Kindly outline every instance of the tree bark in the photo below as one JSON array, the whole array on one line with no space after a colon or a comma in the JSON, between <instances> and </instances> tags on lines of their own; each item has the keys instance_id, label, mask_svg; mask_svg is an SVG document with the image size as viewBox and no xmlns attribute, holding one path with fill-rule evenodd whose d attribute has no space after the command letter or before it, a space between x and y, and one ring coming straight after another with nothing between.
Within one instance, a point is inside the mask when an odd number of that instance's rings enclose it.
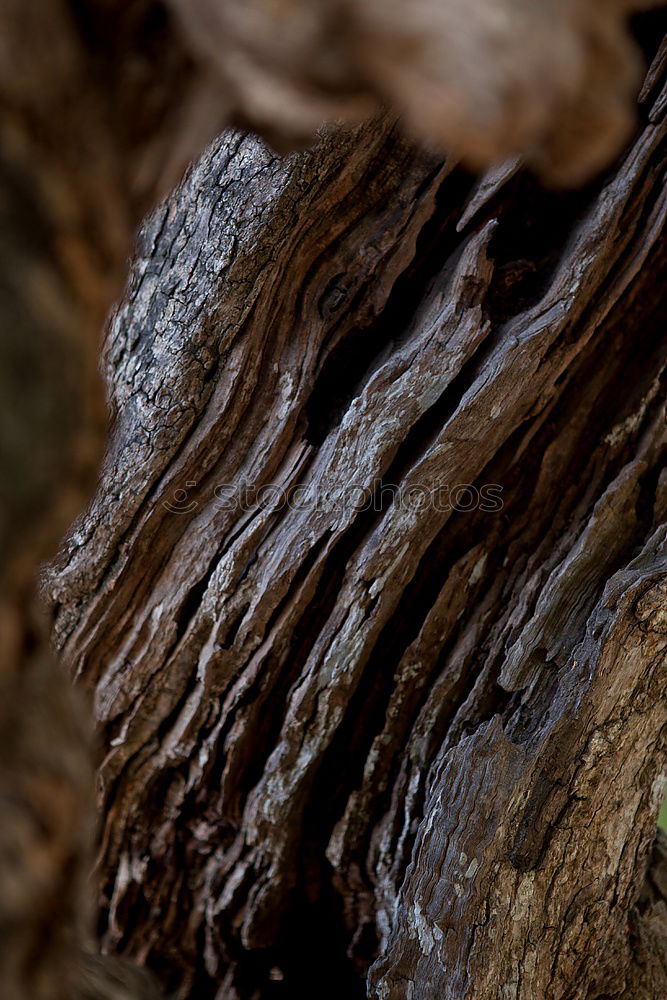
<instances>
[{"instance_id":1,"label":"tree bark","mask_svg":"<svg viewBox=\"0 0 667 1000\"><path fill-rule=\"evenodd\" d=\"M660 348L658 306L662 103L659 59L644 97L642 130L617 174L569 199L549 196L511 166L481 182L414 150L387 119L323 140L314 152L282 162L239 134L212 148L176 197L147 224L145 251L108 339L107 370L117 421L100 493L68 541L50 580L57 640L93 695L102 730L103 926L107 943L146 959L179 994L242 996L364 990L365 974L377 995L452 993L467 948L466 995L567 989L663 994L664 871L659 849L641 890L654 810L648 786L660 771L661 568L657 546L663 491L659 470ZM92 752L83 709L47 648L45 622L32 593L37 568L91 488L105 423L96 376L97 331L119 287L137 219L226 120L251 124L281 146L308 139L322 118L357 116L385 101L401 111L404 126L477 165L517 151L553 179L587 178L616 151L628 128L638 62L623 22L632 0L412 3L340 0L270 5L234 0L171 0L178 22L155 0L53 0L38 7L5 0L0 59L1 350L0 637L0 984L4 1000L148 1000L155 987L131 965L81 955L91 943ZM244 481L305 487L298 506L270 496L230 506L226 481L238 490ZM590 774L605 737L617 764L620 820ZM453 475L484 492L494 474L503 493L485 491L483 505L446 507ZM585 895L571 895L576 857L596 875ZM471 811L470 798L496 769L499 792ZM535 954L525 927L528 915L550 940ZM443 876L434 894L422 884L432 855ZM476 850L462 883L454 867L457 849ZM494 905L492 871L515 879ZM613 944L606 964L590 961L599 942ZM569 822L575 830L559 872L558 853ZM601 373L602 335L616 345ZM616 399L628 373L634 386L621 406Z\"/></svg>"},{"instance_id":2,"label":"tree bark","mask_svg":"<svg viewBox=\"0 0 667 1000\"><path fill-rule=\"evenodd\" d=\"M108 327L103 364L115 424L101 480L91 506L75 526L45 581L57 648L93 701L104 751L99 772L104 828L99 856L104 945L150 965L177 998L357 997L470 1000L650 1000L667 991L665 847L653 844L665 770L666 593L665 338L660 286L665 276L665 45L648 71L634 140L610 173L573 194L549 193L513 161L476 180L455 164L416 150L386 115L363 126L324 131L314 149L278 160L260 141L233 131L212 144L181 185L143 224L125 295Z\"/></svg>"}]
</instances>

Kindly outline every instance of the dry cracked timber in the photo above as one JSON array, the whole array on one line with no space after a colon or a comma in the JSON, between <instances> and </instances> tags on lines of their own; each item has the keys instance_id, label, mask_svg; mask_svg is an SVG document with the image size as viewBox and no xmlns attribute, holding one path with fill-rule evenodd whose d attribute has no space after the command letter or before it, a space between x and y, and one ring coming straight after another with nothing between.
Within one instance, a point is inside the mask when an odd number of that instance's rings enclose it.
<instances>
[{"instance_id":1,"label":"dry cracked timber","mask_svg":"<svg viewBox=\"0 0 667 1000\"><path fill-rule=\"evenodd\" d=\"M665 337L660 284L665 274L665 98L662 49L644 86L638 133L613 172L576 194L550 194L512 163L477 182L461 169L415 150L387 118L323 135L314 149L279 160L257 140L229 132L210 147L177 190L144 222L125 294L109 326L103 364L115 424L97 496L74 528L46 580L57 646L92 699L101 734L100 793L105 819L99 862L105 944L146 961L177 996L237 1000L318 994L382 999L650 1000L666 990L664 877L659 844L646 882L665 761L666 604ZM481 502L446 502L462 484Z\"/></svg>"}]
</instances>

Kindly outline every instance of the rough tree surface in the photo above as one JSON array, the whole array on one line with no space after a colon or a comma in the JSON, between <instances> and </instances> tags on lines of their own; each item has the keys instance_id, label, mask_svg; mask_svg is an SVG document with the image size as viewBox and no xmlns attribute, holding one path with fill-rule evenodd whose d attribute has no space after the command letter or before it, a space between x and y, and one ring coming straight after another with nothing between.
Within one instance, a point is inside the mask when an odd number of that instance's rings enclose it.
<instances>
[{"instance_id":1,"label":"rough tree surface","mask_svg":"<svg viewBox=\"0 0 667 1000\"><path fill-rule=\"evenodd\" d=\"M48 625L33 595L36 572L92 490L104 436L103 394L96 378L99 329L124 280L136 224L226 123L252 127L282 149L309 142L323 119L375 120L340 132L324 129L314 150L281 160L238 132L219 139L143 229L128 292L109 329L105 365L116 425L98 494L47 579L57 643L93 700L100 725L104 947L145 959L180 996L250 997L326 993L400 995L663 996L664 861L659 844L644 881L664 765L659 530L665 499L660 472L662 207L665 52L652 66L633 137L641 63L625 19L635 0L414 0L191 0L3 0L0 30L0 556L0 991L7 1000L149 1000L155 987L127 962L82 956L94 945L92 751L86 713L48 649ZM463 483L502 487L503 511L407 507L396 498ZM571 196L549 195L510 162L476 184L453 160L478 167L519 153L546 179L579 183L606 166L629 138L632 144L606 178ZM225 483L303 485L300 509L223 506ZM632 23L651 58L657 52L665 18L646 14ZM441 154L418 152L403 135L415 135Z\"/></svg>"},{"instance_id":2,"label":"rough tree surface","mask_svg":"<svg viewBox=\"0 0 667 1000\"><path fill-rule=\"evenodd\" d=\"M636 137L612 172L574 194L551 194L511 163L477 180L452 164L416 150L388 118L323 134L312 150L278 159L258 140L233 131L212 144L181 185L143 224L128 286L108 329L103 364L115 424L95 501L75 527L46 580L57 647L92 700L104 748L99 777L104 821L100 865L104 946L146 961L178 998L364 997L386 1000L654 1000L667 992L664 848L653 845L665 771L667 604L664 276L666 51L663 45L643 87Z\"/></svg>"}]
</instances>

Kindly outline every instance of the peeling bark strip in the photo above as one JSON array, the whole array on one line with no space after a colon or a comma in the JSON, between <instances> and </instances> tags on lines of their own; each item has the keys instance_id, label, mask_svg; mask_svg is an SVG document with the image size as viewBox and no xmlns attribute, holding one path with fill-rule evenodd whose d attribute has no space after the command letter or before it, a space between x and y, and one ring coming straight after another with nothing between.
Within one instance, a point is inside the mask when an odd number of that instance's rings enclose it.
<instances>
[{"instance_id":1,"label":"peeling bark strip","mask_svg":"<svg viewBox=\"0 0 667 1000\"><path fill-rule=\"evenodd\" d=\"M99 771L105 826L100 859L106 944L146 960L179 997L353 996L392 1000L657 998L667 990L664 862L659 855L643 889L665 769L665 612L667 479L664 472L666 346L660 299L665 272L665 91L663 47L644 87L640 129L615 173L577 194L551 195L511 167L478 181L413 149L386 119L322 138L313 150L278 161L259 141L232 132L216 142L142 229L126 295L110 325L104 359L115 426L99 490L65 545L47 581L57 646L93 698L106 752ZM432 493L500 486L503 509L432 502ZM228 485L278 488L265 504L231 503ZM305 502L286 507L279 498L299 485ZM350 503L350 486L365 492L365 504Z\"/></svg>"}]
</instances>

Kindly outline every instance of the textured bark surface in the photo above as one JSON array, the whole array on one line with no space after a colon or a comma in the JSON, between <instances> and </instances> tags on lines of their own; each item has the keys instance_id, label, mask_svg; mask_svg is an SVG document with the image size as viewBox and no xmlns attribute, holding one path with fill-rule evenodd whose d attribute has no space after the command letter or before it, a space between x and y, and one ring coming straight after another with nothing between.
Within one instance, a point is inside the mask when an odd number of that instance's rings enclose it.
<instances>
[{"instance_id":1,"label":"textured bark surface","mask_svg":"<svg viewBox=\"0 0 667 1000\"><path fill-rule=\"evenodd\" d=\"M413 148L386 118L322 137L315 149L279 160L257 140L231 132L212 145L181 186L143 225L125 296L110 325L103 359L115 426L102 478L92 506L76 525L46 581L57 646L93 700L102 735L100 792L105 820L100 859L104 943L148 962L177 997L364 996L393 1000L658 998L667 990L663 848L645 882L665 771L666 549L664 274L665 48L643 88L640 127L627 153L609 176L574 194L548 194L511 164L480 180Z\"/></svg>"},{"instance_id":2,"label":"textured bark surface","mask_svg":"<svg viewBox=\"0 0 667 1000\"><path fill-rule=\"evenodd\" d=\"M598 595L646 528L657 444L638 440L658 410L659 384L637 403L658 363L655 296L662 265L657 246L660 105L656 86L645 101L654 118L635 148L636 170L571 202L548 198L508 168L471 198L471 179L413 150L386 121L323 142L315 152L283 162L237 135L209 152L182 191L145 229L145 263L110 335L106 361L118 425L100 494L69 543L50 588L60 602L56 634L94 694L104 734L103 801L111 806L101 869L108 898L106 941L145 957L178 989L242 996L311 987L323 961L334 970L324 989L358 991L369 963L390 946L398 964L419 960L400 919L423 890L403 877L410 851L432 851L422 834L433 785L425 773L493 717L512 743L514 722L492 683L504 595L519 592L523 578L502 573L487 612L485 564L470 562L475 592L461 604L467 559L486 557L492 570L515 530L496 525L488 542L482 513L465 522L478 540L464 541L461 512L404 516L386 495L380 510L355 514L348 501L329 510L237 512L221 509L214 495L151 512L192 467L202 490L223 473L257 482L300 477L317 492L390 471L400 485L422 458L426 485L433 482L441 432L502 344L508 380L524 371L507 349L514 318L551 286L567 235L579 233L579 214L597 205L624 230L618 247L582 241L576 272L590 284L555 335L563 383L531 395L507 396L508 413L473 461L460 440L445 471L467 473L478 458L511 469L502 438L523 408L537 429L528 456L562 426L561 399L583 364L595 365L598 323L625 323L618 356L597 385L601 429L630 347L629 331L647 324L649 341L632 363L642 369L611 457L585 495L593 503L625 464L640 461L638 519L587 584ZM4 1000L145 1000L156 992L141 971L80 954L90 938L91 750L84 712L46 648L45 628L31 591L36 570L92 487L105 421L96 371L98 329L122 281L136 223L228 119L251 123L280 146L307 138L323 117L359 116L382 101L402 112L404 126L476 163L517 149L552 178L581 178L615 153L627 131L639 64L625 27L626 0L409 5L362 0L309 4L171 3L178 18L154 0L4 0L0 38L0 351L0 991ZM642 850L622 869L633 948L652 984L659 983L660 877L656 874L632 918ZM531 532L548 517L519 478L516 501ZM474 663L454 650L477 627L482 645ZM587 522L585 511L558 535L563 552ZM641 630L660 631L648 597ZM469 713L462 701L478 677L481 687ZM642 798L637 810L648 831L650 809ZM658 770L656 750L638 787ZM371 976L388 984L397 974L386 968ZM155 697L155 723L140 719ZM554 567L536 554L546 580ZM617 290L597 314L608 284ZM472 426L488 412L476 402Z\"/></svg>"}]
</instances>

